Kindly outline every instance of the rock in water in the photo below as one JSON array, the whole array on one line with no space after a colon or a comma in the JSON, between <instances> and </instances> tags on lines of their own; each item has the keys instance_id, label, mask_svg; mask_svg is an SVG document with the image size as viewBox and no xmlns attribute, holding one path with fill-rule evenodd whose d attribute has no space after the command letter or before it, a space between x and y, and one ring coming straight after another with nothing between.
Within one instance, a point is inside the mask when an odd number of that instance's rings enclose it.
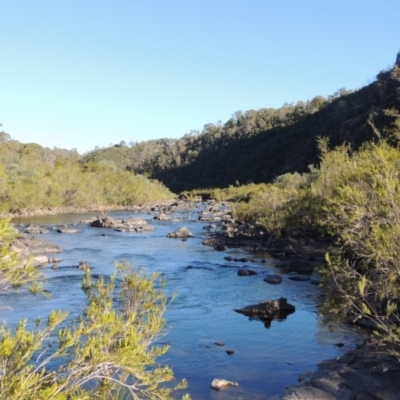
<instances>
[{"instance_id":1,"label":"rock in water","mask_svg":"<svg viewBox=\"0 0 400 400\"><path fill-rule=\"evenodd\" d=\"M268 274L263 280L268 283L274 284L278 284L282 282L282 277L280 275L276 274Z\"/></svg>"},{"instance_id":2,"label":"rock in water","mask_svg":"<svg viewBox=\"0 0 400 400\"><path fill-rule=\"evenodd\" d=\"M286 318L291 313L295 312L295 307L287 302L287 299L281 298L276 300L268 301L248 306L241 309L235 309L236 312L246 315L252 319L257 319L264 322L266 328L269 328L272 320L281 320Z\"/></svg>"},{"instance_id":3,"label":"rock in water","mask_svg":"<svg viewBox=\"0 0 400 400\"><path fill-rule=\"evenodd\" d=\"M182 227L177 230L168 234L167 236L170 238L183 238L192 237L193 235L191 231L187 228L186 227Z\"/></svg>"},{"instance_id":4,"label":"rock in water","mask_svg":"<svg viewBox=\"0 0 400 400\"><path fill-rule=\"evenodd\" d=\"M228 386L238 386L240 385L236 382L229 381L224 379L214 378L211 383L211 387L216 390L219 390L224 389Z\"/></svg>"}]
</instances>

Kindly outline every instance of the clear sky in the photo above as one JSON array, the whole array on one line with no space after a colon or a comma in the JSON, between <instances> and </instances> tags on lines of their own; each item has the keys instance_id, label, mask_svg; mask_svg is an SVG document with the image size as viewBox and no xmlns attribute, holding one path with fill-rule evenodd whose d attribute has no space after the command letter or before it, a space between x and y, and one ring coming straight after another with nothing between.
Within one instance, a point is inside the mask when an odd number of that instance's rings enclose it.
<instances>
[{"instance_id":1,"label":"clear sky","mask_svg":"<svg viewBox=\"0 0 400 400\"><path fill-rule=\"evenodd\" d=\"M47 147L75 148L81 153L111 144L160 138L178 138L193 130L201 130L206 123L226 122L235 111L268 107L279 108L285 103L309 100L318 95L328 96L340 88L357 89L373 81L377 73L392 66L400 46L400 0L97 0L0 0L0 122L3 130L20 142L35 142Z\"/></svg>"}]
</instances>

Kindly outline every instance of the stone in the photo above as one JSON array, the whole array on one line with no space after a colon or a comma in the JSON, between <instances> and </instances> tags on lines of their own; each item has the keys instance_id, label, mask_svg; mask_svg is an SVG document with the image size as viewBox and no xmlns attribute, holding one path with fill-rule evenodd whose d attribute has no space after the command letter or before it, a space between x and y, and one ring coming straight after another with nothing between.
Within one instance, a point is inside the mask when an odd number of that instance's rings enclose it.
<instances>
[{"instance_id":1,"label":"stone","mask_svg":"<svg viewBox=\"0 0 400 400\"><path fill-rule=\"evenodd\" d=\"M236 312L243 314L252 318L255 318L265 322L269 322L276 319L283 319L287 317L291 313L295 312L295 306L288 303L286 298L282 298L275 300L262 302L257 304L247 306L241 309L235 309ZM269 327L268 323L265 327Z\"/></svg>"},{"instance_id":2,"label":"stone","mask_svg":"<svg viewBox=\"0 0 400 400\"><path fill-rule=\"evenodd\" d=\"M110 217L98 217L98 218L91 222L90 226L94 227L105 228L116 228L117 226L117 222L113 219Z\"/></svg>"},{"instance_id":3,"label":"stone","mask_svg":"<svg viewBox=\"0 0 400 400\"><path fill-rule=\"evenodd\" d=\"M218 251L223 251L227 250L227 246L224 243L220 242L218 243L213 247Z\"/></svg>"},{"instance_id":4,"label":"stone","mask_svg":"<svg viewBox=\"0 0 400 400\"><path fill-rule=\"evenodd\" d=\"M51 232L48 229L40 227L41 226L29 224L31 225L26 226L23 232L29 234L43 234Z\"/></svg>"},{"instance_id":5,"label":"stone","mask_svg":"<svg viewBox=\"0 0 400 400\"><path fill-rule=\"evenodd\" d=\"M258 272L248 269L241 269L239 270L238 270L237 274L240 276L247 276L256 275L257 273Z\"/></svg>"},{"instance_id":6,"label":"stone","mask_svg":"<svg viewBox=\"0 0 400 400\"><path fill-rule=\"evenodd\" d=\"M71 228L58 228L57 231L59 233L70 234L74 233L78 233L79 231L79 230Z\"/></svg>"},{"instance_id":7,"label":"stone","mask_svg":"<svg viewBox=\"0 0 400 400\"><path fill-rule=\"evenodd\" d=\"M30 259L30 265L34 267L37 267L45 265L49 263L49 258L43 255L38 255Z\"/></svg>"},{"instance_id":8,"label":"stone","mask_svg":"<svg viewBox=\"0 0 400 400\"><path fill-rule=\"evenodd\" d=\"M158 215L153 218L154 219L162 221L167 221L171 220L171 217L168 215L164 213L162 213Z\"/></svg>"},{"instance_id":9,"label":"stone","mask_svg":"<svg viewBox=\"0 0 400 400\"><path fill-rule=\"evenodd\" d=\"M88 262L82 261L80 263L79 261L79 265L78 268L84 270L91 269L90 264Z\"/></svg>"},{"instance_id":10,"label":"stone","mask_svg":"<svg viewBox=\"0 0 400 400\"><path fill-rule=\"evenodd\" d=\"M297 251L295 250L291 244L290 244L284 248L284 252L286 256L292 256L297 255Z\"/></svg>"},{"instance_id":11,"label":"stone","mask_svg":"<svg viewBox=\"0 0 400 400\"><path fill-rule=\"evenodd\" d=\"M219 390L224 389L229 386L233 386L235 387L240 385L236 382L229 381L225 379L215 378L211 381L211 387L216 390Z\"/></svg>"},{"instance_id":12,"label":"stone","mask_svg":"<svg viewBox=\"0 0 400 400\"><path fill-rule=\"evenodd\" d=\"M127 220L123 220L122 222L126 224L133 225L147 225L147 223L144 219L140 218L137 218L133 217L134 218L130 218Z\"/></svg>"},{"instance_id":13,"label":"stone","mask_svg":"<svg viewBox=\"0 0 400 400\"><path fill-rule=\"evenodd\" d=\"M283 280L281 276L277 274L268 274L263 280L268 283L275 284L280 284L282 281Z\"/></svg>"},{"instance_id":14,"label":"stone","mask_svg":"<svg viewBox=\"0 0 400 400\"><path fill-rule=\"evenodd\" d=\"M180 238L193 237L193 235L191 231L186 227L181 227L175 231L168 234L167 237L172 238Z\"/></svg>"}]
</instances>

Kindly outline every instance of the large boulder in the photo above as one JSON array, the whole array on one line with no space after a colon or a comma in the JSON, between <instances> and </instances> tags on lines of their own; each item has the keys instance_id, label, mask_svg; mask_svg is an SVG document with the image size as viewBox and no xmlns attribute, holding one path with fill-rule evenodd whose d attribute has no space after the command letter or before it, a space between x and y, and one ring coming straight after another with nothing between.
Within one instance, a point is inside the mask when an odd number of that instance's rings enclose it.
<instances>
[{"instance_id":1,"label":"large boulder","mask_svg":"<svg viewBox=\"0 0 400 400\"><path fill-rule=\"evenodd\" d=\"M106 228L116 228L118 225L116 221L113 218L109 217L99 217L92 221L90 225L93 227Z\"/></svg>"},{"instance_id":2,"label":"large boulder","mask_svg":"<svg viewBox=\"0 0 400 400\"><path fill-rule=\"evenodd\" d=\"M37 237L24 234L14 242L13 246L13 250L19 253L41 254L46 253L55 253L62 252L62 248L56 244L49 242Z\"/></svg>"},{"instance_id":3,"label":"large boulder","mask_svg":"<svg viewBox=\"0 0 400 400\"><path fill-rule=\"evenodd\" d=\"M19 264L21 267L26 265L28 261L32 264L29 264L36 267L44 265L50 262L47 256L43 255L46 253L57 253L62 251L61 247L53 243L44 240L40 238L24 234L14 242L10 249L18 254Z\"/></svg>"},{"instance_id":4,"label":"large boulder","mask_svg":"<svg viewBox=\"0 0 400 400\"><path fill-rule=\"evenodd\" d=\"M171 220L171 217L168 215L164 213L162 213L156 216L154 216L154 219L157 220L163 221L167 221Z\"/></svg>"},{"instance_id":5,"label":"large boulder","mask_svg":"<svg viewBox=\"0 0 400 400\"><path fill-rule=\"evenodd\" d=\"M167 237L172 238L182 238L193 237L193 235L191 231L186 227L181 227L175 231L168 234Z\"/></svg>"},{"instance_id":6,"label":"large boulder","mask_svg":"<svg viewBox=\"0 0 400 400\"><path fill-rule=\"evenodd\" d=\"M276 300L268 301L248 306L241 309L235 309L236 312L243 314L253 319L257 319L264 322L266 328L269 328L272 320L281 320L286 318L291 313L295 312L295 307L287 302L287 298L281 298Z\"/></svg>"}]
</instances>

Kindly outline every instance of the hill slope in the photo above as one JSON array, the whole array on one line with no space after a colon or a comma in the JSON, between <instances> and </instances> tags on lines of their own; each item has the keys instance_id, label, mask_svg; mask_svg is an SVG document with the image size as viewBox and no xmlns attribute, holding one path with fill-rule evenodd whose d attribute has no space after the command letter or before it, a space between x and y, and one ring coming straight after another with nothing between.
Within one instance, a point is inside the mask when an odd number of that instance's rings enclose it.
<instances>
[{"instance_id":1,"label":"hill slope","mask_svg":"<svg viewBox=\"0 0 400 400\"><path fill-rule=\"evenodd\" d=\"M135 144L131 147L118 147L98 150L88 154L82 159L82 163L106 158L121 169L128 169L158 179L175 192L197 188L226 187L235 183L268 182L287 172L305 172L310 164L318 163L317 137L328 137L331 148L346 143L356 150L361 144L376 137L377 133L384 135L393 118L384 110L393 109L394 114L400 111L400 67L396 64L391 71L381 72L373 83L353 92L348 92L343 89L326 99L318 96L307 102L299 102L294 105L285 104L281 109L272 109L250 110L244 113L238 112L223 125L206 124L202 132L192 132L180 139L163 139Z\"/></svg>"}]
</instances>

